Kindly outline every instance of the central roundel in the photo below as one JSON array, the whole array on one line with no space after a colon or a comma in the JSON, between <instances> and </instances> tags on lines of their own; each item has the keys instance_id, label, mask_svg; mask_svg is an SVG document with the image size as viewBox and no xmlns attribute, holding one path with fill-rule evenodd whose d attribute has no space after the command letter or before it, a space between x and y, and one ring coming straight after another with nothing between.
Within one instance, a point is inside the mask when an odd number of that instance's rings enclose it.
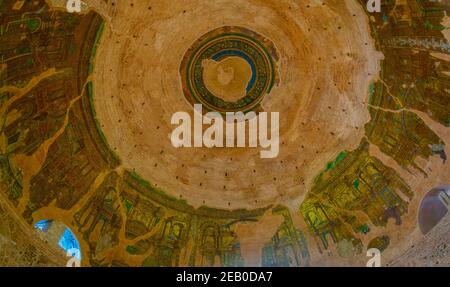
<instances>
[{"instance_id":1,"label":"central roundel","mask_svg":"<svg viewBox=\"0 0 450 287\"><path fill-rule=\"evenodd\" d=\"M233 26L226 26L214 30L200 37L185 54L180 69L184 95L191 104L202 104L205 109L222 113L231 112L257 110L265 95L269 94L277 79L276 63L278 56L274 44L270 41L257 33L245 28Z\"/></svg>"}]
</instances>

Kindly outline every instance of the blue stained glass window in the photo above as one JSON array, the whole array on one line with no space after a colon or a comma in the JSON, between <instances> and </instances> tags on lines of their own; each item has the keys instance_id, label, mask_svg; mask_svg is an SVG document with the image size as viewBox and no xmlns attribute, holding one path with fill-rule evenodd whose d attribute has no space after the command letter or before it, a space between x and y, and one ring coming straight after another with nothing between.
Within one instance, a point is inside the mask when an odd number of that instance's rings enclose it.
<instances>
[{"instance_id":1,"label":"blue stained glass window","mask_svg":"<svg viewBox=\"0 0 450 287\"><path fill-rule=\"evenodd\" d=\"M34 225L35 228L40 230L44 232L47 232L51 225L52 221L53 220L42 220L38 222Z\"/></svg>"},{"instance_id":2,"label":"blue stained glass window","mask_svg":"<svg viewBox=\"0 0 450 287\"><path fill-rule=\"evenodd\" d=\"M66 251L71 250L80 250L80 247L78 241L75 236L69 228L66 228L63 234L60 239L59 244L60 247ZM79 251L75 255L77 259L81 260L81 256Z\"/></svg>"},{"instance_id":3,"label":"blue stained glass window","mask_svg":"<svg viewBox=\"0 0 450 287\"><path fill-rule=\"evenodd\" d=\"M77 259L81 260L81 253L79 243L76 237L70 229L66 227L62 235L59 240L58 245L65 251L73 250L74 251L72 255L76 257ZM42 231L46 233L48 231L52 224L53 220L41 220L34 225L35 228Z\"/></svg>"}]
</instances>

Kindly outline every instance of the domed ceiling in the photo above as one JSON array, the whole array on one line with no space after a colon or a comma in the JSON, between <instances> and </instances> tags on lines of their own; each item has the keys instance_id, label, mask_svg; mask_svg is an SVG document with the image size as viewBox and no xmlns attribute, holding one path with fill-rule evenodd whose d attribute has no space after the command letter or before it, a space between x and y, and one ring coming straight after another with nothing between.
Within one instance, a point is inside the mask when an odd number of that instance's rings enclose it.
<instances>
[{"instance_id":1,"label":"domed ceiling","mask_svg":"<svg viewBox=\"0 0 450 287\"><path fill-rule=\"evenodd\" d=\"M286 0L148 1L84 0L80 12L67 11L65 0L0 0L0 218L0 266L66 266L66 246L77 246L82 266L366 266L368 248L380 249L384 265L448 265L449 261L421 262L403 255L427 243L449 241L448 236L434 235L437 223L449 229L445 192L450 181L449 153L450 129L450 5L444 1L382 0L381 12L368 12L365 0ZM205 112L279 112L279 156L267 159L260 157L261 148L175 148L170 141L172 115L182 110L194 116L193 106L202 103ZM437 217L421 209L422 199L437 205L442 212ZM434 257L444 256L450 247L445 247ZM77 243L66 243L68 233Z\"/></svg>"}]
</instances>

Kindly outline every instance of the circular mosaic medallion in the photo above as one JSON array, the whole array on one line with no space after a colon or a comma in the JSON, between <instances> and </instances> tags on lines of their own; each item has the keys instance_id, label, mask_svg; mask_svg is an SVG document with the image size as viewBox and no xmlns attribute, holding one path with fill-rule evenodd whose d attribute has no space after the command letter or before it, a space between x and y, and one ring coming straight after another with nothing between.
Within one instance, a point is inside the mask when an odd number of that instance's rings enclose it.
<instances>
[{"instance_id":1,"label":"circular mosaic medallion","mask_svg":"<svg viewBox=\"0 0 450 287\"><path fill-rule=\"evenodd\" d=\"M180 68L183 90L185 96L191 104L202 104L205 109L223 113L241 111L246 112L257 109L265 95L269 94L277 79L276 64L278 57L274 44L262 36L250 30L240 27L228 26L213 30L203 36L186 52Z\"/></svg>"}]
</instances>

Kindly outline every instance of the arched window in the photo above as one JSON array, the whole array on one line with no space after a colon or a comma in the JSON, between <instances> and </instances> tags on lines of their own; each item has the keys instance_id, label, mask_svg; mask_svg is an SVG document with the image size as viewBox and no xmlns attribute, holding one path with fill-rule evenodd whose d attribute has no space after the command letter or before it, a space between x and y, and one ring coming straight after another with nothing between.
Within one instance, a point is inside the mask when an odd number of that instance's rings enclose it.
<instances>
[{"instance_id":1,"label":"arched window","mask_svg":"<svg viewBox=\"0 0 450 287\"><path fill-rule=\"evenodd\" d=\"M441 186L433 189L426 194L421 203L419 210L418 221L419 219L419 226L423 234L427 233L437 225L445 215L449 212L450 194L450 186Z\"/></svg>"},{"instance_id":2,"label":"arched window","mask_svg":"<svg viewBox=\"0 0 450 287\"><path fill-rule=\"evenodd\" d=\"M48 219L35 223L34 228L47 235L47 239L52 243L57 244L66 254L70 251L72 256L76 257L79 260L81 260L81 251L79 243L76 237L72 231L66 226L61 222Z\"/></svg>"}]
</instances>

